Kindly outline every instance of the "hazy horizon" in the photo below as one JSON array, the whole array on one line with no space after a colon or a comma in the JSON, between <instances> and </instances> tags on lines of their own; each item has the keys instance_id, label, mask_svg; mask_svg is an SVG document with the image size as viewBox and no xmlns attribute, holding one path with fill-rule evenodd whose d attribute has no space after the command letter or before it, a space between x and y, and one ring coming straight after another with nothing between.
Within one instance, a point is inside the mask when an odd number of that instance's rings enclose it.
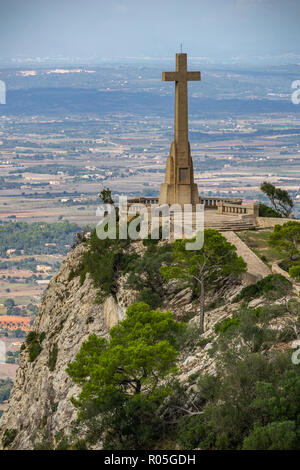
<instances>
[{"instance_id":1,"label":"hazy horizon","mask_svg":"<svg viewBox=\"0 0 300 470\"><path fill-rule=\"evenodd\" d=\"M142 0L115 0L110 1L92 0L1 0L0 5L0 34L1 48L0 59L2 63L13 59L14 63L37 63L50 60L91 63L106 60L167 60L173 57L183 42L183 49L192 58L204 63L229 62L247 62L267 63L271 61L300 63L300 3L296 0L247 0L188 0L184 3L178 0L166 0L162 3L157 0L150 2Z\"/></svg>"}]
</instances>

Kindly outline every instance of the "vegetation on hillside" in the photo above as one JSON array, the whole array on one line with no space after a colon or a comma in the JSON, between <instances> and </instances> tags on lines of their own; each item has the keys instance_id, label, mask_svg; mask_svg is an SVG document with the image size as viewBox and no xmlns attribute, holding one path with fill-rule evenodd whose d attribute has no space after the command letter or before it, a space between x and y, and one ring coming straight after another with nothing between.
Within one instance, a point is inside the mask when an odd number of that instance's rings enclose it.
<instances>
[{"instance_id":1,"label":"vegetation on hillside","mask_svg":"<svg viewBox=\"0 0 300 470\"><path fill-rule=\"evenodd\" d=\"M289 221L282 225L275 225L273 233L270 235L269 242L270 245L277 248L280 252L284 254L289 260L294 261L300 259L300 222L296 221Z\"/></svg>"},{"instance_id":2,"label":"vegetation on hillside","mask_svg":"<svg viewBox=\"0 0 300 470\"><path fill-rule=\"evenodd\" d=\"M167 264L171 262L171 256L172 244L165 244L159 245L157 240L144 240L143 243L146 248L144 253L138 254L135 252L130 252L130 240L126 239L111 239L107 238L103 240L98 238L96 230L93 230L89 240L82 241L87 244L87 250L83 253L80 264L77 270L71 272L69 280L79 275L82 285L88 272L93 280L94 285L98 290L98 301L100 302L109 295L116 296L118 281L121 275L128 274L127 286L138 291L138 300L146 302L153 308L159 307L162 303L164 288L164 279L159 270L163 262Z\"/></svg>"},{"instance_id":3,"label":"vegetation on hillside","mask_svg":"<svg viewBox=\"0 0 300 470\"><path fill-rule=\"evenodd\" d=\"M154 444L164 430L166 424L159 418L159 411L170 392L170 382L176 371L175 365L178 352L178 337L184 331L186 324L173 321L171 312L152 311L146 303L135 303L127 311L127 318L110 330L110 341L91 335L82 347L74 362L69 364L67 371L74 381L83 387L78 400L72 399L73 403L79 410L79 421L88 427L88 443L95 443L103 437L103 449L143 449Z\"/></svg>"},{"instance_id":4,"label":"vegetation on hillside","mask_svg":"<svg viewBox=\"0 0 300 470\"><path fill-rule=\"evenodd\" d=\"M81 387L81 393L71 401L78 411L78 419L73 425L71 434L56 437L54 445L50 438L36 444L36 448L87 449L100 444L106 450L135 450L164 448L167 441L169 448L221 450L264 449L300 449L299 399L300 385L300 368L292 362L292 342L300 335L300 302L292 295L292 282L278 274L273 274L252 285L243 288L232 304L233 313L215 325L208 339L203 332L206 293L212 291L216 295L226 286L239 282L240 275L246 270L246 263L236 253L236 249L216 230L206 230L202 249L191 251L185 249L186 240L177 240L173 245L151 240L144 240L144 249L137 254L131 247L129 240L100 240L94 230L89 240L82 240L88 247L83 253L78 272L71 272L70 279L78 275L83 283L88 272L99 292L99 301L108 295L116 295L120 276L127 274L127 286L137 290L138 301L128 308L126 318L111 330L109 339L92 335L83 344L74 361L68 365L67 371L72 380ZM193 292L193 301L199 304L200 324L175 321L170 311L164 312L158 309L164 298L168 279L177 279L179 289L189 285ZM215 375L191 373L186 382L179 381L178 360L198 355L199 351L213 360L216 366ZM41 351L44 337L33 332L27 337L26 346L30 361L34 361ZM48 366L51 371L55 370L58 350L54 346L49 352ZM259 297L265 299L258 308L249 308L249 302ZM286 256L291 247L284 244L282 248ZM7 432L7 442L14 438L14 434Z\"/></svg>"},{"instance_id":5,"label":"vegetation on hillside","mask_svg":"<svg viewBox=\"0 0 300 470\"><path fill-rule=\"evenodd\" d=\"M300 384L300 369L291 362L290 353L274 353L267 357L258 353L254 353L241 358L237 355L230 354L230 360L224 355L216 377L208 376L203 376L198 380L196 397L203 412L196 415L183 417L178 425L177 438L182 449L223 450L287 450L300 449L300 429L298 419L300 408L299 400Z\"/></svg>"},{"instance_id":6,"label":"vegetation on hillside","mask_svg":"<svg viewBox=\"0 0 300 470\"><path fill-rule=\"evenodd\" d=\"M117 288L117 281L120 274L127 271L132 260L139 256L134 253L130 255L125 252L125 248L129 246L129 240L110 239L108 238L103 240L99 239L94 229L89 240L82 241L87 244L88 249L83 253L79 267L76 271L71 271L70 276L70 280L76 276L80 276L80 281L82 285L85 280L88 272L93 280L94 285L98 290L98 302L102 301L107 295L115 295Z\"/></svg>"},{"instance_id":7,"label":"vegetation on hillside","mask_svg":"<svg viewBox=\"0 0 300 470\"><path fill-rule=\"evenodd\" d=\"M64 254L68 252L66 245L72 246L75 234L82 229L77 224L64 221L49 224L42 222L34 223L30 224L23 222L4 223L0 224L0 237L1 241L0 252L1 257L7 257L7 250L12 249L16 250L14 254L19 254L23 253L27 255L45 253L62 253Z\"/></svg>"},{"instance_id":8,"label":"vegetation on hillside","mask_svg":"<svg viewBox=\"0 0 300 470\"><path fill-rule=\"evenodd\" d=\"M203 247L199 250L186 250L186 243L195 242L195 238L191 240L176 240L172 252L172 264L168 266L162 266L160 270L163 276L167 279L180 279L194 291L198 293L199 298L200 320L200 330L204 331L205 298L208 291L216 290L226 283L236 281L245 270L247 265L242 258L237 256L236 248L223 237L220 232L210 229L204 229L204 242Z\"/></svg>"},{"instance_id":9,"label":"vegetation on hillside","mask_svg":"<svg viewBox=\"0 0 300 470\"><path fill-rule=\"evenodd\" d=\"M264 297L268 300L272 300L274 301L283 297L288 294L292 292L292 285L291 281L290 281L280 274L271 274L255 283L256 284L251 284L243 288L240 293L236 296L235 301L245 300L249 302L250 300L255 299L260 297Z\"/></svg>"},{"instance_id":10,"label":"vegetation on hillside","mask_svg":"<svg viewBox=\"0 0 300 470\"><path fill-rule=\"evenodd\" d=\"M74 362L69 364L68 372L74 381L83 387L79 399L73 399L73 403L78 409L78 421L73 429L73 435L65 441L66 448L86 448L102 440L104 449L114 450L159 448L167 440L173 449L177 444L183 449L260 449L264 450L281 449L300 449L300 426L298 420L299 411L300 368L292 363L288 344L297 337L296 332L300 330L300 303L295 299L280 305L269 304L255 309L241 307L232 319L228 318L215 326L217 335L207 353L216 361L216 375L191 374L188 384L180 384L177 380L176 360L179 352L192 347L190 333L183 323L175 323L170 312L163 313L159 310L152 310L144 303L133 304L128 310L126 319L111 330L109 340L91 335L83 345ZM275 329L270 325L278 318L289 319L284 329ZM83 426L87 431L84 439L75 440ZM286 344L285 352L278 352L277 345ZM184 338L189 335L188 346ZM203 341L203 348L208 342Z\"/></svg>"},{"instance_id":11,"label":"vegetation on hillside","mask_svg":"<svg viewBox=\"0 0 300 470\"><path fill-rule=\"evenodd\" d=\"M282 218L282 215L274 209L262 203L260 203L259 206L259 217L267 217L278 218Z\"/></svg>"},{"instance_id":12,"label":"vegetation on hillside","mask_svg":"<svg viewBox=\"0 0 300 470\"><path fill-rule=\"evenodd\" d=\"M137 298L140 301L148 303L152 308L156 308L162 305L165 292L165 280L160 271L160 267L163 265L168 266L171 262L172 245L168 243L158 244L158 240L144 240L144 244L147 248L144 254L136 258L129 268L131 268L127 282L128 287L135 289L139 292Z\"/></svg>"},{"instance_id":13,"label":"vegetation on hillside","mask_svg":"<svg viewBox=\"0 0 300 470\"><path fill-rule=\"evenodd\" d=\"M271 267L273 263L276 263L294 279L299 282L300 280L300 223L297 219L293 221L288 221L281 225L277 224L273 230L269 229L256 231L250 231L240 232L239 235L244 242L265 262Z\"/></svg>"}]
</instances>

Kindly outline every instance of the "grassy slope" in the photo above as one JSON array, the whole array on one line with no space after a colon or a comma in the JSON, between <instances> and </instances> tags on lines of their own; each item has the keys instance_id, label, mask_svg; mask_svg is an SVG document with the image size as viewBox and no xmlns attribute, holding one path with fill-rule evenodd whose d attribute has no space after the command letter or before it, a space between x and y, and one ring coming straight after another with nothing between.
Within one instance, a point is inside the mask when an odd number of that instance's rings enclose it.
<instances>
[{"instance_id":1,"label":"grassy slope","mask_svg":"<svg viewBox=\"0 0 300 470\"><path fill-rule=\"evenodd\" d=\"M266 229L264 230L259 230L255 231L253 230L241 232L237 233L237 234L256 255L260 258L270 267L273 262L278 262L282 260L284 256L279 253L278 249L270 247L268 243L269 237L272 232L272 229Z\"/></svg>"}]
</instances>

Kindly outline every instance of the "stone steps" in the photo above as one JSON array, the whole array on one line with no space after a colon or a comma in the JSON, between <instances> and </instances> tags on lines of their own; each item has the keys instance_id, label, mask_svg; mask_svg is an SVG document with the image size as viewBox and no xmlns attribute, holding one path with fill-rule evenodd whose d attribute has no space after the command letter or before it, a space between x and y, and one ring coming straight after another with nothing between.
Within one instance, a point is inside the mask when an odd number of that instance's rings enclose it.
<instances>
[{"instance_id":1,"label":"stone steps","mask_svg":"<svg viewBox=\"0 0 300 470\"><path fill-rule=\"evenodd\" d=\"M204 221L204 227L218 230L223 231L240 231L247 230L253 227L254 227L254 221L252 220L244 220L237 218L231 218L231 220L222 219L218 220L217 216L216 218L206 219Z\"/></svg>"},{"instance_id":2,"label":"stone steps","mask_svg":"<svg viewBox=\"0 0 300 470\"><path fill-rule=\"evenodd\" d=\"M248 230L255 226L255 219L252 217L244 217L242 218L236 215L227 215L219 214L214 210L210 210L204 212L204 228L209 228L217 230L223 232L227 232L231 231L236 232L241 231ZM196 215L193 213L191 216L192 223L194 228L196 225ZM171 218L171 225L174 226L174 216L172 213Z\"/></svg>"},{"instance_id":3,"label":"stone steps","mask_svg":"<svg viewBox=\"0 0 300 470\"><path fill-rule=\"evenodd\" d=\"M212 226L210 223L209 225L205 225L205 228L208 228L217 230L222 232L229 231L233 231L235 232L249 230L249 228L253 227L253 225L246 224L236 225L230 225L226 226L220 225L216 225Z\"/></svg>"},{"instance_id":4,"label":"stone steps","mask_svg":"<svg viewBox=\"0 0 300 470\"><path fill-rule=\"evenodd\" d=\"M241 218L236 216L230 215L232 216L219 214L216 211L212 212L206 211L204 218L204 227L214 229L221 231L240 231L247 230L255 226L255 223L253 217L245 217Z\"/></svg>"}]
</instances>

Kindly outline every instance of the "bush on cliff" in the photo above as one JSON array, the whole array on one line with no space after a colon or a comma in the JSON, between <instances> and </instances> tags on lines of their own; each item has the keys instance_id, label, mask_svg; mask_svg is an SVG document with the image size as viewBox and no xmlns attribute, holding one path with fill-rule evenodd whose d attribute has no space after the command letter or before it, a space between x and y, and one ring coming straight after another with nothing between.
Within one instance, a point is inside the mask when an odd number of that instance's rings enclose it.
<instances>
[{"instance_id":1,"label":"bush on cliff","mask_svg":"<svg viewBox=\"0 0 300 470\"><path fill-rule=\"evenodd\" d=\"M299 401L300 385L300 367L292 364L290 354L282 353L273 354L269 357L255 353L247 355L244 360L232 354L223 356L223 361L219 364L216 378L217 384L210 384L210 389L206 391L206 400L203 404L203 376L198 384L198 390L194 398L200 412L192 416L186 415L179 422L177 429L177 440L182 449L221 450L237 450L241 449L262 450L287 450L300 449L300 426L299 421L300 405ZM200 403L199 407L197 400L198 395Z\"/></svg>"},{"instance_id":2,"label":"bush on cliff","mask_svg":"<svg viewBox=\"0 0 300 470\"><path fill-rule=\"evenodd\" d=\"M282 215L274 209L262 203L260 203L259 206L259 217L265 217L278 218L282 218Z\"/></svg>"},{"instance_id":3,"label":"bush on cliff","mask_svg":"<svg viewBox=\"0 0 300 470\"><path fill-rule=\"evenodd\" d=\"M30 332L29 332L26 338L26 343L28 350L29 356L29 360L30 362L34 362L35 360L41 352L42 348L41 344L44 338L43 334L39 335L36 332L32 331Z\"/></svg>"},{"instance_id":4,"label":"bush on cliff","mask_svg":"<svg viewBox=\"0 0 300 470\"><path fill-rule=\"evenodd\" d=\"M156 308L162 305L164 290L164 286L165 280L160 272L160 268L163 264L168 266L171 262L171 257L172 245L168 243L158 246L156 240L145 240L145 244L147 248L146 252L141 256L135 259L131 266L131 271L127 281L127 285L132 288L139 291L138 300L149 304L151 308Z\"/></svg>"},{"instance_id":5,"label":"bush on cliff","mask_svg":"<svg viewBox=\"0 0 300 470\"><path fill-rule=\"evenodd\" d=\"M269 300L276 300L283 297L288 294L292 291L292 284L290 281L280 274L270 274L256 283L247 286L243 288L239 294L235 297L234 301L244 300L249 301L253 299L258 298L262 296Z\"/></svg>"},{"instance_id":6,"label":"bush on cliff","mask_svg":"<svg viewBox=\"0 0 300 470\"><path fill-rule=\"evenodd\" d=\"M85 280L88 273L89 273L93 281L95 287L99 290L98 301L102 301L107 295L115 295L117 288L117 281L118 275L122 272L126 272L133 260L139 256L135 254L128 255L124 250L129 245L129 240L111 239L108 238L103 240L99 239L95 229L91 235L88 245L88 249L83 253L79 267L76 271L71 271L69 278L70 281L76 276L80 276L80 281L82 285Z\"/></svg>"}]
</instances>

